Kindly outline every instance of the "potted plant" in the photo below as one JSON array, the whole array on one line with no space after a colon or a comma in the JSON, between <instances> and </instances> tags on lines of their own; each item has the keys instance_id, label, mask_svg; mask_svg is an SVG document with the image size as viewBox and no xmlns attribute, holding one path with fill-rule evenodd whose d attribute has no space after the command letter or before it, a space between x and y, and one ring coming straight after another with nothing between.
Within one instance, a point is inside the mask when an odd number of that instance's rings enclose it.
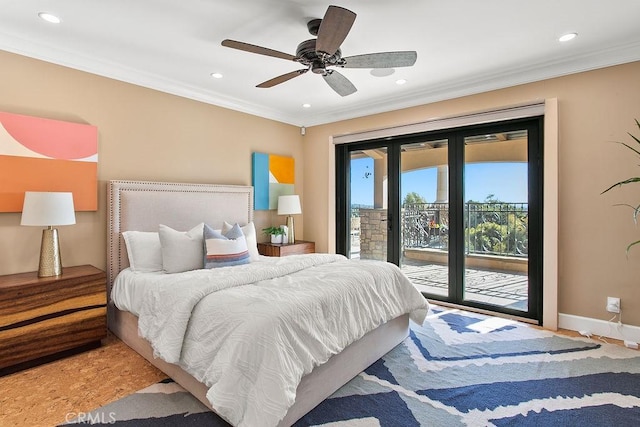
<instances>
[{"instance_id":1,"label":"potted plant","mask_svg":"<svg viewBox=\"0 0 640 427\"><path fill-rule=\"evenodd\" d=\"M611 186L602 192L601 194L605 193L614 188L619 187L623 185L638 182L640 182L640 177L632 177L625 180L616 183ZM638 217L640 213L640 204L635 206L631 204L618 204L621 205L630 207L633 211L633 222L637 225ZM640 149L633 148L633 147L623 142L615 142L626 147L632 151L637 155L640 156ZM635 245L640 244L640 239L629 244L626 249L627 253ZM634 141L640 145L640 138L628 133ZM636 118L635 122L640 130L640 123Z\"/></svg>"},{"instance_id":2,"label":"potted plant","mask_svg":"<svg viewBox=\"0 0 640 427\"><path fill-rule=\"evenodd\" d=\"M271 243L278 244L284 243L283 242L283 237L285 233L284 229L278 226L279 227L273 226L272 226L262 229L263 233L271 236Z\"/></svg>"}]
</instances>

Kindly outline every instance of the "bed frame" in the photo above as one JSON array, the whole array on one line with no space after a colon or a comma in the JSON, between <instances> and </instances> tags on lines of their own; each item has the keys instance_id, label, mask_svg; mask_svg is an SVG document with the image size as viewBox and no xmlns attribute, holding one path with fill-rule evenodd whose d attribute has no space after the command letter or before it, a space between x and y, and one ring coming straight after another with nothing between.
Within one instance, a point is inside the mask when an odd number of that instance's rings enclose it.
<instances>
[{"instance_id":1,"label":"bed frame","mask_svg":"<svg viewBox=\"0 0 640 427\"><path fill-rule=\"evenodd\" d=\"M243 225L253 220L253 187L249 186L152 182L136 181L110 181L108 185L109 216L108 221L108 328L125 343L191 393L211 410L211 406L206 397L207 387L178 366L153 357L153 351L149 342L138 336L138 319L133 314L117 309L111 301L110 294L114 279L120 271L128 266L128 258L121 232L130 230L145 231L157 231L160 223L179 230L187 230L202 222L219 226L224 221ZM404 315L390 321L369 333L303 377L297 389L296 401L279 425L290 426L343 385L361 372L406 338L408 334L408 315Z\"/></svg>"}]
</instances>

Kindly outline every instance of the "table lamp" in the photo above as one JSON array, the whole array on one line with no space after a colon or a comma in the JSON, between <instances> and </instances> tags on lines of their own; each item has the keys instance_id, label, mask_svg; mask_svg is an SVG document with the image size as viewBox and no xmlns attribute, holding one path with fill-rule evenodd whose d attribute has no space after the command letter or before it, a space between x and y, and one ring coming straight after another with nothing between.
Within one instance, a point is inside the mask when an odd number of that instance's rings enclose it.
<instances>
[{"instance_id":1,"label":"table lamp","mask_svg":"<svg viewBox=\"0 0 640 427\"><path fill-rule=\"evenodd\" d=\"M301 214L301 209L300 200L298 195L286 195L284 196L279 196L278 201L278 215L288 215L287 220L287 224L288 231L287 233L288 239L287 243L291 244L295 242L294 231L293 214Z\"/></svg>"},{"instance_id":2,"label":"table lamp","mask_svg":"<svg viewBox=\"0 0 640 427\"><path fill-rule=\"evenodd\" d=\"M52 227L58 225L70 225L76 223L72 192L25 192L21 221L21 225L32 226L46 226L42 233L38 277L60 276L62 272L62 267L60 249L57 229Z\"/></svg>"}]
</instances>

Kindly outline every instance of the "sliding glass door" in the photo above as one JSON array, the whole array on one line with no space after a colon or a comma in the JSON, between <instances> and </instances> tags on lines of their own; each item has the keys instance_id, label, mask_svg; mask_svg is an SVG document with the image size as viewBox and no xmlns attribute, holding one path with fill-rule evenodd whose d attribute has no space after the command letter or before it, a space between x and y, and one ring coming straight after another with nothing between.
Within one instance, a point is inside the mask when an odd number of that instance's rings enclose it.
<instances>
[{"instance_id":1,"label":"sliding glass door","mask_svg":"<svg viewBox=\"0 0 640 427\"><path fill-rule=\"evenodd\" d=\"M497 133L482 133L464 137L464 154L463 187L464 201L463 225L464 243L463 300L509 308L523 312L528 311L528 243L529 239L528 222L529 217L528 200L528 133L526 128Z\"/></svg>"},{"instance_id":2,"label":"sliding glass door","mask_svg":"<svg viewBox=\"0 0 640 427\"><path fill-rule=\"evenodd\" d=\"M449 139L436 137L427 138L414 142L401 143L400 165L401 227L401 247L399 265L422 292L444 298L449 297L449 170L448 166L449 146Z\"/></svg>"},{"instance_id":3,"label":"sliding glass door","mask_svg":"<svg viewBox=\"0 0 640 427\"><path fill-rule=\"evenodd\" d=\"M337 251L353 258L386 260L397 264L426 296L432 299L539 320L541 316L542 222L541 118L535 118L388 138L336 146L337 217Z\"/></svg>"},{"instance_id":4,"label":"sliding glass door","mask_svg":"<svg viewBox=\"0 0 640 427\"><path fill-rule=\"evenodd\" d=\"M349 156L349 165L351 172L349 176L349 182L351 198L348 228L349 226L349 237L348 256L352 258L382 260L387 260L388 256L387 247L388 239L387 235L388 225L387 192L387 151L385 147L350 151Z\"/></svg>"}]
</instances>

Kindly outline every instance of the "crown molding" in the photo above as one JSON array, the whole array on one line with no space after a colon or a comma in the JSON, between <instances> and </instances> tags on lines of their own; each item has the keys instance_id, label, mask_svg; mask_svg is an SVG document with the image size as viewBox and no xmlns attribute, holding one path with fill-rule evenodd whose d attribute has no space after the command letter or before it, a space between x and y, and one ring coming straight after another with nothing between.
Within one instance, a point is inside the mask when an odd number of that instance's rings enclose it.
<instances>
[{"instance_id":1,"label":"crown molding","mask_svg":"<svg viewBox=\"0 0 640 427\"><path fill-rule=\"evenodd\" d=\"M559 59L514 67L499 73L484 74L472 79L462 79L415 92L407 95L364 103L356 109L351 108L335 109L329 112L315 114L312 120L305 123L307 127L360 117L452 99L544 80L587 71L633 62L640 60L640 42L634 42L623 45Z\"/></svg>"},{"instance_id":2,"label":"crown molding","mask_svg":"<svg viewBox=\"0 0 640 427\"><path fill-rule=\"evenodd\" d=\"M59 47L35 42L0 32L0 49L13 53L100 76L182 97L225 108L277 121L296 125L294 118L284 115L280 112L212 91L206 90L155 74L125 66L121 64L63 49Z\"/></svg>"},{"instance_id":3,"label":"crown molding","mask_svg":"<svg viewBox=\"0 0 640 427\"><path fill-rule=\"evenodd\" d=\"M577 55L510 68L499 73L487 73L471 79L461 79L396 97L380 99L362 103L358 107L332 108L325 111L316 111L312 116L303 113L291 115L253 103L187 84L155 74L131 68L120 64L62 49L59 47L36 42L0 32L0 49L10 52L101 76L221 107L296 126L304 126L308 127L432 103L572 74L640 60L640 42L634 42Z\"/></svg>"}]
</instances>

